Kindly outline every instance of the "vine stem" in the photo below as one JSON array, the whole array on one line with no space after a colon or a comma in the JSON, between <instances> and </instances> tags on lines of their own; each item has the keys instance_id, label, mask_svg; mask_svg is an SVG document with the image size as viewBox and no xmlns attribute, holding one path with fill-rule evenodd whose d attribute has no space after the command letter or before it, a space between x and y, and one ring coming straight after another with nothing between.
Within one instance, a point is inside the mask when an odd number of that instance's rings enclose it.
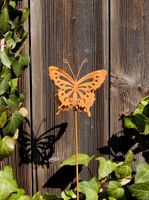
<instances>
[{"instance_id":1,"label":"vine stem","mask_svg":"<svg viewBox=\"0 0 149 200\"><path fill-rule=\"evenodd\" d=\"M78 167L78 114L76 108L74 112L75 126L75 147L76 161L76 188L77 198L75 199L79 200L79 182Z\"/></svg>"}]
</instances>

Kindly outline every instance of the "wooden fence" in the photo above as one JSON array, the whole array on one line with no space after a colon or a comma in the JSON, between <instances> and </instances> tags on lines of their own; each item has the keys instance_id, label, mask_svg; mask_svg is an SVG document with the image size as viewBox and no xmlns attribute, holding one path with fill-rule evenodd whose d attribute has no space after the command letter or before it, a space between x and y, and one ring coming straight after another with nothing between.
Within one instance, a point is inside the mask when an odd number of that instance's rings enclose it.
<instances>
[{"instance_id":1,"label":"wooden fence","mask_svg":"<svg viewBox=\"0 0 149 200\"><path fill-rule=\"evenodd\" d=\"M79 113L79 151L82 153L87 153L91 155L100 155L99 148L107 146L107 142L112 136L122 130L120 116L124 111L130 113L141 99L143 97L149 93L149 0L47 0L23 0L22 5L30 8L30 17L25 26L29 33L29 39L25 48L29 52L31 59L30 67L26 71L22 83L22 87L26 97L26 106L29 111L28 117L30 122L30 126L26 125L26 130L29 134L27 144L23 139L25 151L19 156L19 144L15 153L10 158L5 160L1 165L11 164L15 171L18 182L24 188L29 195L39 190L43 192L50 191L59 191L59 189L52 189L53 176L58 169L62 160L74 153L74 120L73 112L61 113L57 116L55 114L57 106L55 99L55 88L48 76L48 65L58 66L68 71L67 67L63 64L63 59L67 58L72 66L74 73L77 73L80 64L83 59L87 58L88 62L81 71L81 76L94 70L104 68L108 70L108 75L104 84L96 93L96 101L91 111L93 116L90 119L85 113ZM46 132L43 137L47 136L50 145L45 147L49 157L45 157L45 159L50 158L50 164L36 165L44 160L44 153L42 147L35 148L41 141L39 136ZM34 147L33 155L36 155L31 163L30 152L31 139ZM93 174L97 173L96 163L92 163L90 167ZM86 178L90 177L89 172L86 170L81 174L81 178ZM57 184L65 177L61 176L57 178ZM58 131L64 129L63 133ZM54 127L50 132L47 131ZM101 149L105 152L106 148ZM27 137L22 133L23 137ZM67 127L64 126L67 122Z\"/></svg>"}]
</instances>

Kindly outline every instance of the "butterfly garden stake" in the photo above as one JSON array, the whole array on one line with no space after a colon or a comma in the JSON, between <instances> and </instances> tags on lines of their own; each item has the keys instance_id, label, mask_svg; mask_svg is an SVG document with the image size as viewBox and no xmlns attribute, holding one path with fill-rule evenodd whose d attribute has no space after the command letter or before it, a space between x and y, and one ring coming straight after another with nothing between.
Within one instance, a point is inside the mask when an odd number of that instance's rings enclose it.
<instances>
[{"instance_id":1,"label":"butterfly garden stake","mask_svg":"<svg viewBox=\"0 0 149 200\"><path fill-rule=\"evenodd\" d=\"M90 107L94 104L95 98L95 90L99 88L105 80L107 72L105 69L99 70L94 71L86 75L79 79L78 78L80 74L81 69L83 66L88 60L84 59L82 63L78 72L77 76L75 76L69 63L65 58L63 63L67 64L71 72L72 76L67 73L63 70L59 68L54 66L50 66L49 69L49 75L51 79L57 87L57 91L56 95L61 103L58 107L58 109L57 114L58 114L62 111L67 111L71 109L75 110L74 111L75 133L75 138L76 160L76 184L77 200L79 199L79 194L78 185L79 181L78 172L78 115L77 111L82 111L87 113L89 117L91 116Z\"/></svg>"}]
</instances>

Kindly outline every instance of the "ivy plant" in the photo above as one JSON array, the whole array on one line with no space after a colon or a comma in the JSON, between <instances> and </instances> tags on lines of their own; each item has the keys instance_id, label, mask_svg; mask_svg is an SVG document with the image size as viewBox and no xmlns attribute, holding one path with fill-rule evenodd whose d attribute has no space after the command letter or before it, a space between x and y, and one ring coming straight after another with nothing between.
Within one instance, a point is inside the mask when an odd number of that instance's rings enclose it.
<instances>
[{"instance_id":1,"label":"ivy plant","mask_svg":"<svg viewBox=\"0 0 149 200\"><path fill-rule=\"evenodd\" d=\"M18 89L19 78L22 74L24 70L29 64L29 56L22 51L28 34L24 29L23 26L24 23L28 17L29 13L29 9L27 8L22 9L18 9L17 4L18 0L1 0L0 3L0 160L1 160L8 156L13 152L16 141L18 137L18 132L19 128L23 122L27 112L26 108L22 109L22 104L24 101L24 96Z\"/></svg>"},{"instance_id":2,"label":"ivy plant","mask_svg":"<svg viewBox=\"0 0 149 200\"><path fill-rule=\"evenodd\" d=\"M22 51L28 34L24 29L23 24L27 20L29 13L29 9L27 8L19 9L17 4L20 0L0 0L0 160L2 160L6 157L12 154L19 134L19 129L24 121L28 111L22 105L25 98L18 88L19 78L29 63L29 56ZM98 163L98 175L92 177L88 180L83 180L79 182L80 200L139 200L149 200L149 164L144 161L138 164L135 158L135 147L133 150L129 150L122 161L112 161L100 156L100 157L91 156L84 154L79 154L78 157L79 164L85 168L89 168L90 162L94 161ZM28 196L23 189L18 186L17 182L14 178L12 169L10 166L6 166L3 170L0 170L0 200L70 200L76 199L76 188L71 187L61 192L60 197L53 194L47 194L41 195L40 192L36 193L33 197ZM146 137L149 133L149 95L141 101L132 114L122 117L124 128L132 137L136 146L141 148L142 142L141 138L146 139ZM63 161L60 166L61 167L68 165L75 166L75 155L72 155L71 157ZM142 153L146 153L147 148L142 148Z\"/></svg>"}]
</instances>

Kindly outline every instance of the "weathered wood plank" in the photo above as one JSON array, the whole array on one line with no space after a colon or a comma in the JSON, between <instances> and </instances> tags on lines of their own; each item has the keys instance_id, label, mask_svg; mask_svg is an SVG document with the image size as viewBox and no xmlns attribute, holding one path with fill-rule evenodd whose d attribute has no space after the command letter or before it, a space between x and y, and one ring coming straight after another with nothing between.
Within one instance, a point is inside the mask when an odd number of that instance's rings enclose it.
<instances>
[{"instance_id":1,"label":"weathered wood plank","mask_svg":"<svg viewBox=\"0 0 149 200\"><path fill-rule=\"evenodd\" d=\"M80 1L82 0L47 0L43 1L37 0L32 0L30 3L31 15L31 49L32 71L32 88L33 122L33 129L35 133L37 132L39 125L44 118L45 122L39 132L39 136L45 131L54 126L63 122L67 122L68 124L67 130L55 145L55 151L52 158L53 161L48 170L46 166L40 167L34 169L34 178L33 182L35 182L34 191L39 190L43 192L47 191L48 188L42 189L45 182L58 170L58 166L62 160L74 153L74 133L73 112L62 113L58 116L54 116L57 106L54 96L55 96L55 88L48 76L48 66L51 65L58 66L70 73L68 68L63 63L63 59L66 58L69 60L75 74L77 73L80 63L86 56L89 61L84 67L81 72L81 76L96 69L105 68L108 64L108 1L92 0ZM79 142L80 152L98 155L97 147L103 146L108 136L108 91L108 78L105 87L105 91L103 86L97 93L97 99L96 104L92 110L92 118L88 118L86 114L80 113L79 116ZM94 172L96 171L92 165L91 167ZM87 176L87 172L82 176ZM55 137L57 133L55 130Z\"/></svg>"},{"instance_id":2,"label":"weathered wood plank","mask_svg":"<svg viewBox=\"0 0 149 200\"><path fill-rule=\"evenodd\" d=\"M149 8L149 1L134 0L130 1L127 0L123 1L117 0L113 0L110 7L111 13L111 69L111 118L111 128L110 126L111 135L117 133L121 130L121 124L119 120L119 116L125 111L127 110L131 113L140 100L147 94L149 93L148 87L149 81L149 74L148 61L147 59L149 55L149 41L148 43L149 37L148 29L149 23L148 24Z\"/></svg>"},{"instance_id":3,"label":"weathered wood plank","mask_svg":"<svg viewBox=\"0 0 149 200\"><path fill-rule=\"evenodd\" d=\"M19 186L24 188L27 194L32 194L32 176L31 165L24 165L24 164L20 166L21 158L20 159L19 149L19 145L17 144L14 151L13 155L8 158L4 159L4 161L0 162L0 165L3 170L4 166L8 165L12 166L15 177L17 180ZM27 69L24 74L20 79L19 81L19 85L20 91L25 94L26 98L24 105L28 110L28 117L30 121L30 71L31 70ZM18 7L20 8L29 7L28 2L28 0L24 0L23 2L18 2ZM25 44L24 51L29 54L29 46L30 46L29 42L29 38L28 38ZM24 25L25 30L28 32L29 32L29 19ZM27 131L30 133L30 131L27 127L26 130ZM22 130L18 133L21 135L22 135Z\"/></svg>"},{"instance_id":4,"label":"weathered wood plank","mask_svg":"<svg viewBox=\"0 0 149 200\"><path fill-rule=\"evenodd\" d=\"M32 168L31 164L28 164L22 163L22 155L20 155L20 144L18 143L16 147L15 153L12 156L11 161L15 174L18 184L20 187L24 188L27 194L32 194ZM19 82L19 87L22 92L25 96L25 101L24 105L27 109L28 111L28 115L27 117L30 122L31 120L31 104L30 106L31 99L30 92L31 86L30 67L32 66L29 66L25 71ZM28 37L25 43L24 52L29 54L30 56L30 41L29 37ZM23 1L19 3L19 7L22 8L30 7L29 6L29 1L27 0L23 0ZM24 27L25 29L29 34L30 30L30 21L29 19L25 22ZM26 124L23 129L30 134L31 134L31 127L30 127ZM24 135L23 134L22 130L20 130L20 136Z\"/></svg>"}]
</instances>

